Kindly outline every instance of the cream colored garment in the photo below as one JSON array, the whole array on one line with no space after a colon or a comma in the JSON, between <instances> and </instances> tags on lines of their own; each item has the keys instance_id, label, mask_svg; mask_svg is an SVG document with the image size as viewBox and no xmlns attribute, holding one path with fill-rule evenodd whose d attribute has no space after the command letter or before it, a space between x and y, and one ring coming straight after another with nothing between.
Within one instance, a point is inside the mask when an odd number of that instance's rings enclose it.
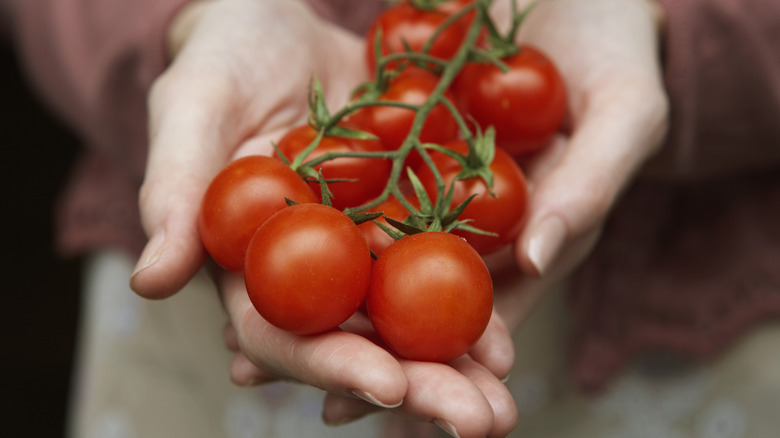
<instances>
[{"instance_id":1,"label":"cream colored garment","mask_svg":"<svg viewBox=\"0 0 780 438\"><path fill-rule=\"evenodd\" d=\"M116 253L100 253L88 265L79 362L70 433L71 438L258 438L385 437L390 423L395 436L412 438L412 429L426 436L443 435L432 426L413 424L394 415L374 415L347 426L335 428L322 425L320 414L323 392L297 384L277 383L250 389L234 387L227 378L230 356L220 338L226 320L212 284L205 276L198 276L185 290L165 301L149 301L139 298L126 287L133 261ZM517 363L507 383L514 395L521 413L520 424L511 437L539 438L776 438L780 425L780 324L766 325L735 346L718 362L708 367L696 367L658 358L644 361L614 383L606 393L594 399L580 397L570 388L565 365L567 333L563 293L557 290L545 300L516 337Z\"/></svg>"}]
</instances>

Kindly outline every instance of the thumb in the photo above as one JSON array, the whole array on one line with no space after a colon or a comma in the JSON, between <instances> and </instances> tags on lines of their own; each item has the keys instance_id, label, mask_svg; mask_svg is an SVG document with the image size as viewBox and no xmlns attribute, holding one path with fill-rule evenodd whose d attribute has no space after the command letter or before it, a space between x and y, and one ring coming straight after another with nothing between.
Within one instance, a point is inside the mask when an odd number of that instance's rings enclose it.
<instances>
[{"instance_id":1,"label":"thumb","mask_svg":"<svg viewBox=\"0 0 780 438\"><path fill-rule=\"evenodd\" d=\"M193 73L180 73L183 69L173 68L160 77L151 91L149 100L150 122L150 142L146 173L139 198L142 223L149 239L130 279L130 286L138 294L147 298L165 298L180 290L201 267L206 256L196 228L201 199L214 175L225 165L229 154L228 139L223 138L221 132L227 132L222 121L226 114L224 106L230 95L228 85L220 86L214 75L207 85L197 82Z\"/></svg>"}]
</instances>

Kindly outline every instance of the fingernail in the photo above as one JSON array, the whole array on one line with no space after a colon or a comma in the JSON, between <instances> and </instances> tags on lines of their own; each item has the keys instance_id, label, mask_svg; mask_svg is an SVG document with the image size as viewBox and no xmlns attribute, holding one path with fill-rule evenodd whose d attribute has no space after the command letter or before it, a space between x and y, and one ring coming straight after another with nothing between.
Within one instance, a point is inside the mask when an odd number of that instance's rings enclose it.
<instances>
[{"instance_id":1,"label":"fingernail","mask_svg":"<svg viewBox=\"0 0 780 438\"><path fill-rule=\"evenodd\" d=\"M453 425L445 420L441 419L433 419L433 423L443 430L452 437L459 438L457 431Z\"/></svg>"},{"instance_id":2,"label":"fingernail","mask_svg":"<svg viewBox=\"0 0 780 438\"><path fill-rule=\"evenodd\" d=\"M507 374L501 381L504 385L505 384L509 381L511 374Z\"/></svg>"},{"instance_id":3,"label":"fingernail","mask_svg":"<svg viewBox=\"0 0 780 438\"><path fill-rule=\"evenodd\" d=\"M527 250L528 258L539 275L542 275L550 266L559 252L566 238L567 232L564 221L558 215L552 215L543 219L534 226L529 233L530 237L528 241Z\"/></svg>"},{"instance_id":4,"label":"fingernail","mask_svg":"<svg viewBox=\"0 0 780 438\"><path fill-rule=\"evenodd\" d=\"M369 393L361 390L353 390L352 393L359 398L363 400L376 406L384 408L395 408L401 405L403 401L398 402L397 404L391 405L386 404L380 401L375 397Z\"/></svg>"},{"instance_id":5,"label":"fingernail","mask_svg":"<svg viewBox=\"0 0 780 438\"><path fill-rule=\"evenodd\" d=\"M159 260L163 246L165 234L163 230L161 230L153 234L152 238L150 239L142 253L136 266L131 276L132 279L136 274L153 265Z\"/></svg>"}]
</instances>

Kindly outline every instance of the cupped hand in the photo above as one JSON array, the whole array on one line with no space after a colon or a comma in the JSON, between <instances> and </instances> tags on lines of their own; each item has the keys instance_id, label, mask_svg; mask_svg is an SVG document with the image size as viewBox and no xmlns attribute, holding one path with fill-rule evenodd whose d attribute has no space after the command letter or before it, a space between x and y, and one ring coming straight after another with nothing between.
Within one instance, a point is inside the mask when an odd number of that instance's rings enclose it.
<instances>
[{"instance_id":1,"label":"cupped hand","mask_svg":"<svg viewBox=\"0 0 780 438\"><path fill-rule=\"evenodd\" d=\"M524 162L531 191L529 214L526 227L516 242L515 255L520 267L530 277L524 281L524 292L500 297L510 301L499 308L512 310L505 314L509 326L516 327L552 282L566 275L584 259L595 244L606 217L620 195L631 183L646 161L658 151L666 132L668 120L668 103L662 83L659 47L661 16L654 3L646 0L540 0L521 26L518 41L540 48L554 60L565 80L569 95L569 115L567 129L546 150ZM496 5L496 14L507 5L499 1Z\"/></svg>"},{"instance_id":2,"label":"cupped hand","mask_svg":"<svg viewBox=\"0 0 780 438\"><path fill-rule=\"evenodd\" d=\"M319 19L298 1L203 0L182 10L172 25L172 53L176 54L170 68L156 81L149 98L150 151L140 202L143 224L150 238L130 282L134 291L147 298L163 298L175 293L201 268L206 257L198 236L197 219L200 201L211 179L228 162L243 155L271 153L271 140L304 121L308 113L307 90L312 76L319 78L332 109L345 103L352 88L366 78L361 39ZM516 406L499 379L506 376L514 358L508 330L498 317L494 317L485 335L469 356L445 365L399 360L369 340L371 333L364 332L360 321L345 325L345 330L301 338L279 330L262 319L249 302L241 276L221 271L216 275L231 324L228 340L237 353L230 373L236 384L249 385L282 378L303 382L328 391L323 414L328 422L339 423L362 416L374 409L393 408L419 419L432 421L462 436L505 435L516 423Z\"/></svg>"},{"instance_id":3,"label":"cupped hand","mask_svg":"<svg viewBox=\"0 0 780 438\"><path fill-rule=\"evenodd\" d=\"M149 97L149 116L150 142L146 173L140 196L141 217L149 240L131 279L131 287L140 295L150 298L163 298L177 292L203 264L205 256L197 231L197 219L201 198L213 176L230 161L245 154L271 154L271 141L293 126L304 122L308 113L307 92L312 76L320 79L331 106L344 105L352 88L368 76L362 58L362 41L357 37L318 18L308 7L297 1L207 0L193 3L179 13L171 26L171 44L175 57L170 66L154 84Z\"/></svg>"},{"instance_id":4,"label":"cupped hand","mask_svg":"<svg viewBox=\"0 0 780 438\"><path fill-rule=\"evenodd\" d=\"M347 423L374 412L387 409L421 421L432 422L454 436L467 437L506 436L517 423L517 409L511 395L500 379L506 377L513 363L514 353L509 331L495 313L482 338L470 353L446 364L412 361L396 357L383 348L365 315L358 313L337 330L311 336L298 336L276 329L259 315L249 300L241 276L224 272L220 277L222 295L231 323L226 330L226 343L235 353L231 369L231 378L237 385L246 386L260 384L280 379L303 382L327 391L323 409L323 418L326 423L334 425Z\"/></svg>"}]
</instances>

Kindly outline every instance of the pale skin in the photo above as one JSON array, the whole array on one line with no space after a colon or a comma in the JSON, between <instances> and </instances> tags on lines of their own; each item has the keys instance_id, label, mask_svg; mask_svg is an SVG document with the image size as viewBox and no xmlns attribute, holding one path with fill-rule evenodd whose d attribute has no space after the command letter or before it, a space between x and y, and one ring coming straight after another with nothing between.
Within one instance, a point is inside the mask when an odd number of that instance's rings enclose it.
<instances>
[{"instance_id":1,"label":"pale skin","mask_svg":"<svg viewBox=\"0 0 780 438\"><path fill-rule=\"evenodd\" d=\"M282 332L261 319L248 300L240 275L221 273L215 275L231 325L225 331L226 344L236 353L229 374L237 385L254 385L278 379L299 381L327 391L322 418L329 424L341 424L385 408L422 421L434 422L450 434L462 437L506 436L517 423L517 408L503 382L515 360L511 334L550 285L582 260L597 239L599 228L618 195L659 147L666 127L667 105L661 84L657 49L658 21L655 12L644 0L553 0L541 2L522 29L519 40L532 42L550 54L564 74L570 94L570 124L546 152L528 164L531 188L531 209L526 228L514 248L514 256L496 264L518 266L526 275L517 288L497 296L502 314L495 313L484 336L469 354L444 365L398 359L370 341L372 334L364 319L355 317L339 331L305 338ZM213 0L194 3L182 10L170 27L171 66L157 81L149 98L151 139L148 167L140 199L143 223L150 239L131 280L132 289L146 298L164 298L180 290L207 260L198 238L196 222L200 199L212 177L231 159L253 153L270 154L270 142L305 119L307 111L305 91L312 73L321 80L331 107L342 105L354 85L366 79L361 39L324 22L293 0ZM496 15L500 13L503 1L497 0Z\"/></svg>"}]
</instances>

